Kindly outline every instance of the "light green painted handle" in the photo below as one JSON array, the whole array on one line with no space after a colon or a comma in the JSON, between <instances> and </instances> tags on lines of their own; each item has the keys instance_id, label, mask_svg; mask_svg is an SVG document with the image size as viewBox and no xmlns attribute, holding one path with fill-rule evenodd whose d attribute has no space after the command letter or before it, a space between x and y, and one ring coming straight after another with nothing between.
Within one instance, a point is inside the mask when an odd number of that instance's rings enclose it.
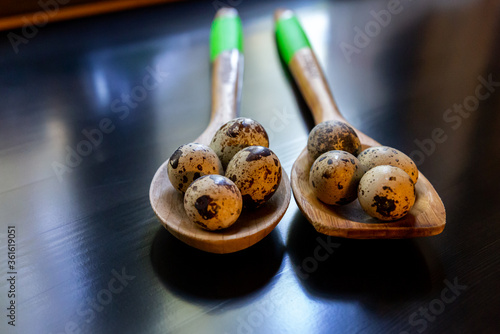
<instances>
[{"instance_id":1,"label":"light green painted handle","mask_svg":"<svg viewBox=\"0 0 500 334\"><path fill-rule=\"evenodd\" d=\"M213 62L218 55L224 51L234 49L238 49L242 54L243 50L243 33L241 20L236 11L225 7L224 9L220 10L213 22L211 27L210 40L210 60Z\"/></svg>"},{"instance_id":2,"label":"light green painted handle","mask_svg":"<svg viewBox=\"0 0 500 334\"><path fill-rule=\"evenodd\" d=\"M275 24L276 30L276 38L279 52L286 64L288 65L296 51L305 48L310 48L310 43L297 18L295 15L291 14L277 19Z\"/></svg>"}]
</instances>

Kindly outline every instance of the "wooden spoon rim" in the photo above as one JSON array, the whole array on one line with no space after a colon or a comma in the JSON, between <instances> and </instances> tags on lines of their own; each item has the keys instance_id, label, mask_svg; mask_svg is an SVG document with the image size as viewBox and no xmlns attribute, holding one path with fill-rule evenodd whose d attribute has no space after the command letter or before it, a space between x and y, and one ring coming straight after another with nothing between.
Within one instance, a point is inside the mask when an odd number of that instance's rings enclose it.
<instances>
[{"instance_id":1,"label":"wooden spoon rim","mask_svg":"<svg viewBox=\"0 0 500 334\"><path fill-rule=\"evenodd\" d=\"M250 247L268 235L277 225L287 210L291 197L290 182L286 172L282 169L282 179L276 192L270 200L256 210L244 210L236 222L229 228L219 231L209 231L201 229L188 219L183 208L183 194L174 189L168 178L167 169L168 160L159 167L152 180L149 194L151 205L156 215L164 227L173 235L185 243L201 250L214 253L232 253ZM160 202L166 199L178 201L177 205L169 205L170 210L164 210Z\"/></svg>"},{"instance_id":2,"label":"wooden spoon rim","mask_svg":"<svg viewBox=\"0 0 500 334\"><path fill-rule=\"evenodd\" d=\"M425 176L419 172L419 177L416 186L417 196L415 204L407 216L395 221L386 222L370 218L361 208L357 199L346 206L334 206L325 204L317 199L309 185L309 169L313 162L309 155L306 146L293 165L291 173L291 185L295 200L300 210L318 232L329 235L348 238L363 239L388 238L407 238L436 235L442 232L445 226L446 220L445 208L439 196ZM347 218L351 216L358 216L369 222L358 221ZM425 210L432 205L435 210ZM364 144L364 148L371 147ZM300 175L305 175L304 179Z\"/></svg>"}]
</instances>

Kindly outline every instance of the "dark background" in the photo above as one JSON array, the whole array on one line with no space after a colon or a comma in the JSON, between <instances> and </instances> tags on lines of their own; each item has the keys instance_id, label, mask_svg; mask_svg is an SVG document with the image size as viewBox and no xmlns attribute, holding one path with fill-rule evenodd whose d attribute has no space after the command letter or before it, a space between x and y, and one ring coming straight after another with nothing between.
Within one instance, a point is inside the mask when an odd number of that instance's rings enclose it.
<instances>
[{"instance_id":1,"label":"dark background","mask_svg":"<svg viewBox=\"0 0 500 334\"><path fill-rule=\"evenodd\" d=\"M0 289L0 333L402 333L500 333L499 250L500 86L492 87L490 95L462 116L447 109L473 101L480 76L500 83L500 7L498 1L401 0L402 10L365 45L347 59L341 49L342 42L354 45L357 26L362 29L374 19L370 12L388 9L385 1L317 1L279 2L242 0L175 3L42 26L16 53L8 38L8 31L0 32ZM196 138L208 123L210 108L209 28L219 2L235 6L240 11L245 33L245 69L241 114L259 120L270 133L272 149L278 154L287 173L305 144L312 121L302 99L298 97L278 57L273 37L273 9L284 6L295 9L321 62L342 113L356 127L381 142L412 155L418 161L421 172L433 183L447 209L447 225L442 235L414 240L348 240L318 235L292 202L283 220L271 234L255 246L235 254L216 255L194 250L176 240L161 226L149 204L148 189L156 169L180 145ZM16 328L7 325L7 229L11 225L16 226ZM90 153L58 176L54 168L87 139L82 132L94 130L107 117L113 128ZM124 108L126 95L138 91L150 68L167 74L143 100ZM312 260L316 248L325 243L335 243L334 252L323 261ZM121 292L111 293L109 286L121 286L114 278L123 271L129 276ZM463 286L453 301L442 303L453 296L445 283ZM435 129L442 129L447 139L429 143ZM22 36L22 29L9 32ZM417 144L426 143L426 152Z\"/></svg>"}]
</instances>

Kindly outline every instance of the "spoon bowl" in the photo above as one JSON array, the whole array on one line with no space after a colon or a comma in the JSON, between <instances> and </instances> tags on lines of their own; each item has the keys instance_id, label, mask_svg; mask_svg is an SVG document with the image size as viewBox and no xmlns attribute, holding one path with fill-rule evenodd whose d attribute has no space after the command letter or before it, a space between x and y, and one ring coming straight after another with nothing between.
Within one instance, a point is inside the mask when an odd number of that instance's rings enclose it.
<instances>
[{"instance_id":1,"label":"spoon bowl","mask_svg":"<svg viewBox=\"0 0 500 334\"><path fill-rule=\"evenodd\" d=\"M282 170L282 178L279 188L270 200L256 210L243 210L239 218L233 225L226 229L218 231L206 231L195 225L187 216L183 204L183 195L173 187L168 178L167 171L168 159L157 171L153 179L150 190L150 200L153 210L164 227L174 236L185 243L201 250L214 253L232 253L250 247L268 235L277 225L286 211L291 197L289 177Z\"/></svg>"},{"instance_id":2,"label":"spoon bowl","mask_svg":"<svg viewBox=\"0 0 500 334\"><path fill-rule=\"evenodd\" d=\"M328 235L349 238L364 239L387 238L406 238L428 236L439 234L444 229L445 221L445 211L444 206L432 185L421 173L415 186L416 192L416 200L414 205L406 216L394 222L382 222L366 214L361 207L358 200L342 206L334 206L325 204L317 199L309 183L309 171L313 162L305 148L296 160L292 168L291 177L291 184L295 200L301 211L308 219L318 232ZM363 149L370 146L363 145Z\"/></svg>"}]
</instances>

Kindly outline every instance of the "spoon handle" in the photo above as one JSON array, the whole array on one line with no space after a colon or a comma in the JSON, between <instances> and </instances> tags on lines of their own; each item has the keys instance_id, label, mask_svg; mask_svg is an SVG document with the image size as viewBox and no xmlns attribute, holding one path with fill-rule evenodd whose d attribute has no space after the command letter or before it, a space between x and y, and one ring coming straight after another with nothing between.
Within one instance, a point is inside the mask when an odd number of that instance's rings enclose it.
<instances>
[{"instance_id":1,"label":"spoon handle","mask_svg":"<svg viewBox=\"0 0 500 334\"><path fill-rule=\"evenodd\" d=\"M284 9L278 9L275 13L276 40L279 52L282 58L288 66L303 96L313 115L316 124L320 123L327 120L338 120L346 122L345 118L340 113L326 80L324 74L312 49L306 35L293 11Z\"/></svg>"},{"instance_id":2,"label":"spoon handle","mask_svg":"<svg viewBox=\"0 0 500 334\"><path fill-rule=\"evenodd\" d=\"M236 10L232 8L222 8L217 12L211 27L210 38L210 59L212 63L212 110L210 124L199 139L199 142L204 142L208 143L219 127L228 121L236 117L239 112L239 105L241 94L243 71L243 37L241 21Z\"/></svg>"}]
</instances>

